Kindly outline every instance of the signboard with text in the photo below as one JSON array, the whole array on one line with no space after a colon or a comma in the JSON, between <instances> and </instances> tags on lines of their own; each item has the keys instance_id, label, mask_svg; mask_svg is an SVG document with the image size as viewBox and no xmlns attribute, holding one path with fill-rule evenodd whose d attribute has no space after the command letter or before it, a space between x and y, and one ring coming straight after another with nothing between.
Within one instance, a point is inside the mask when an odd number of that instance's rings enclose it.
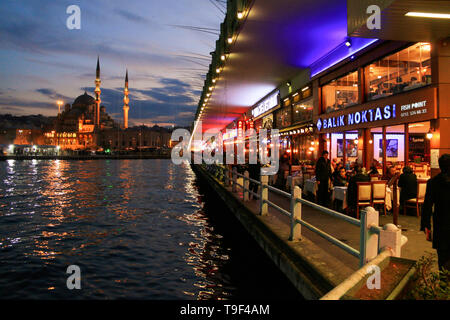
<instances>
[{"instance_id":1,"label":"signboard with text","mask_svg":"<svg viewBox=\"0 0 450 320\"><path fill-rule=\"evenodd\" d=\"M278 106L279 102L279 91L276 91L276 92L272 94L259 103L258 104L251 112L252 112L252 116L255 118Z\"/></svg>"},{"instance_id":2,"label":"signboard with text","mask_svg":"<svg viewBox=\"0 0 450 320\"><path fill-rule=\"evenodd\" d=\"M345 131L353 129L385 126L425 121L437 118L436 97L437 89L432 87L428 87L423 89L379 100L368 102L358 107L352 107L328 114L321 114L315 121L318 132L323 133Z\"/></svg>"}]
</instances>

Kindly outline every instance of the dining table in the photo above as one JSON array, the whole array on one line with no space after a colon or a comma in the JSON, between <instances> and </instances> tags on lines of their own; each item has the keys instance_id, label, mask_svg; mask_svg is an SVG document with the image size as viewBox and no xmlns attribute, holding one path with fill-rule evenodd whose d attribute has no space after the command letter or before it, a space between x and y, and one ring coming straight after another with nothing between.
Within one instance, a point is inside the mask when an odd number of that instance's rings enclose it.
<instances>
[{"instance_id":1,"label":"dining table","mask_svg":"<svg viewBox=\"0 0 450 320\"><path fill-rule=\"evenodd\" d=\"M347 200L347 195L348 187L333 187L332 192L332 201L339 200L343 202L342 208L345 209L348 207ZM385 198L386 208L387 210L391 210L393 205L393 196L392 191L390 187L386 186L386 194ZM397 188L397 205L399 205L400 201L400 188Z\"/></svg>"},{"instance_id":2,"label":"dining table","mask_svg":"<svg viewBox=\"0 0 450 320\"><path fill-rule=\"evenodd\" d=\"M318 189L318 185L315 179L309 179L305 181L304 186L304 191L307 195L307 193L312 193L315 197Z\"/></svg>"},{"instance_id":3,"label":"dining table","mask_svg":"<svg viewBox=\"0 0 450 320\"><path fill-rule=\"evenodd\" d=\"M290 189L296 186L302 186L303 182L303 175L299 174L301 175L292 176L288 176L286 182L286 189L288 190L292 190Z\"/></svg>"}]
</instances>

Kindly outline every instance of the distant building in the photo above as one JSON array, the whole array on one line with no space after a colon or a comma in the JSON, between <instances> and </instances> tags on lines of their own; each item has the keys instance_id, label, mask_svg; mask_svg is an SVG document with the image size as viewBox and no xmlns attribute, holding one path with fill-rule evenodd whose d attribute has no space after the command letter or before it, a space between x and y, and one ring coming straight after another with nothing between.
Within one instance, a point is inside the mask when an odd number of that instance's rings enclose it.
<instances>
[{"instance_id":1,"label":"distant building","mask_svg":"<svg viewBox=\"0 0 450 320\"><path fill-rule=\"evenodd\" d=\"M95 86L95 98L85 93L76 98L72 105L68 104L65 107L63 112L59 114L53 126L46 128L48 129L44 132L45 140L44 144L60 146L62 150L125 150L138 150L149 149L170 148L170 140L171 132L167 129L156 126L150 128L145 126L129 128L128 123L129 99L128 96L128 70L126 71L124 91L123 122L122 127L108 115L104 106L100 106L101 101L100 96L101 92L100 87L101 82L100 77L100 64L98 58L97 63Z\"/></svg>"},{"instance_id":2,"label":"distant building","mask_svg":"<svg viewBox=\"0 0 450 320\"><path fill-rule=\"evenodd\" d=\"M102 132L102 140L99 144L105 149L110 149L111 151L124 150L141 150L171 148L171 133L168 129L156 126L152 127L141 126L125 129L127 130L106 130Z\"/></svg>"}]
</instances>

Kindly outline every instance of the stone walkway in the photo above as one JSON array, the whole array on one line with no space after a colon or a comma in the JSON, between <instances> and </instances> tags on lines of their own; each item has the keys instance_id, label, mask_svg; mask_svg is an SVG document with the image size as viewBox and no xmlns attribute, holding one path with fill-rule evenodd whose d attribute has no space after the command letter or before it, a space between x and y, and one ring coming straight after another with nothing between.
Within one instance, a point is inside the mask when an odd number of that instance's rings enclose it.
<instances>
[{"instance_id":1,"label":"stone walkway","mask_svg":"<svg viewBox=\"0 0 450 320\"><path fill-rule=\"evenodd\" d=\"M305 254L309 259L311 264L319 268L331 278L339 283L359 268L359 263L358 259L306 228L302 226L302 241L290 242L296 249ZM360 232L359 228L344 221L321 212L307 205L302 205L302 219L316 227L359 251L359 246ZM436 252L432 247L432 243L425 240L425 234L420 231L420 218L411 216L400 215L399 220L402 230L402 234L408 238L408 242L402 247L402 258L417 260L427 252L432 252L436 257ZM263 217L259 216L259 200L251 200L242 204L256 214L280 237L287 240L289 236L290 225L289 218L284 215L275 209L269 206L269 215ZM291 200L269 191L269 200L284 209L289 210ZM388 214L387 216L380 215L380 226L393 222L393 216ZM242 200L242 192L238 192L235 196ZM437 261L434 268L437 270Z\"/></svg>"}]
</instances>

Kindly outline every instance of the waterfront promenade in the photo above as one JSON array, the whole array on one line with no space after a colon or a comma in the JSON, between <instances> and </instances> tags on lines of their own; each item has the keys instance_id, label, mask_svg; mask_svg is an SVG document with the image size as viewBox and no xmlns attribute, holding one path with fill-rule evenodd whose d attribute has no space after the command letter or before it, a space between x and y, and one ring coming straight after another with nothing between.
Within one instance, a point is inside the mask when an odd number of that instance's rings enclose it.
<instances>
[{"instance_id":1,"label":"waterfront promenade","mask_svg":"<svg viewBox=\"0 0 450 320\"><path fill-rule=\"evenodd\" d=\"M290 227L290 219L282 214L277 210L269 206L267 215L263 216L259 215L260 205L259 200L243 201L243 194L238 188L237 193L233 193L231 188L220 183L217 179L212 179L222 186L231 197L249 212L279 239L302 259L302 264L308 264L309 268L320 275L318 281L326 283L323 287L329 285L335 287L359 269L359 260L350 254L306 228L302 227L302 239L298 241L289 241ZM342 220L323 213L303 203L302 208L302 220L327 233L355 249L359 250L360 238L360 228ZM426 241L424 233L420 231L420 219L416 217L405 216L401 215L398 220L402 228L402 234L408 238L408 242L402 247L401 257L413 260L417 260L427 252L435 252L430 242ZM290 200L269 190L269 200L289 212L290 206ZM381 215L379 223L381 227L388 223L392 223L392 216ZM279 257L271 257L276 261ZM283 255L284 251L278 254ZM437 269L437 262L435 268Z\"/></svg>"}]
</instances>

